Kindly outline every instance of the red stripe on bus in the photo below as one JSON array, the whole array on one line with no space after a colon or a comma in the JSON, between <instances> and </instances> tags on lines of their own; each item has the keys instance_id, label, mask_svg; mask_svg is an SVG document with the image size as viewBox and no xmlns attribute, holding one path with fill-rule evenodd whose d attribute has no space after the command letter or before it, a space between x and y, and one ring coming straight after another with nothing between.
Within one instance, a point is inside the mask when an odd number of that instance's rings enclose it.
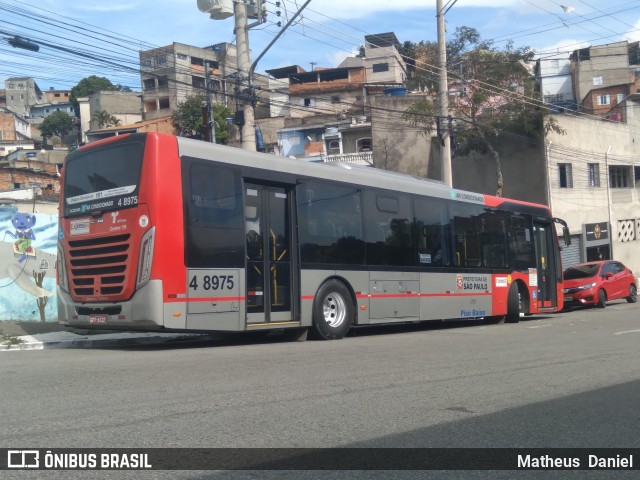
<instances>
[{"instance_id":1,"label":"red stripe on bus","mask_svg":"<svg viewBox=\"0 0 640 480\"><path fill-rule=\"evenodd\" d=\"M223 302L242 301L246 300L246 297L210 297L208 298L168 298L164 301L167 303L184 302Z\"/></svg>"},{"instance_id":2,"label":"red stripe on bus","mask_svg":"<svg viewBox=\"0 0 640 480\"><path fill-rule=\"evenodd\" d=\"M445 292L441 293L417 293L395 294L374 294L370 295L366 294L356 294L356 299L367 299L374 298L378 299L385 298L404 298L427 297L455 297L478 296L492 296L491 292L471 293L462 293ZM310 295L300 297L303 300L314 300L315 296Z\"/></svg>"}]
</instances>

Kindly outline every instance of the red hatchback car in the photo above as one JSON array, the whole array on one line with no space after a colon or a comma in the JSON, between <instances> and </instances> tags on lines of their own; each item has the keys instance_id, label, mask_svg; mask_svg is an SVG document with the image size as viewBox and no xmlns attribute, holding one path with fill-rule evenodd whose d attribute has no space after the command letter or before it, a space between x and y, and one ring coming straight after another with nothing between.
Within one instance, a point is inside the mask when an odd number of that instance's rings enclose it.
<instances>
[{"instance_id":1,"label":"red hatchback car","mask_svg":"<svg viewBox=\"0 0 640 480\"><path fill-rule=\"evenodd\" d=\"M624 298L630 303L635 303L637 299L637 282L631 270L618 261L604 260L573 265L564 271L564 298L565 306L582 305L595 305L601 308L605 307L607 301Z\"/></svg>"}]
</instances>

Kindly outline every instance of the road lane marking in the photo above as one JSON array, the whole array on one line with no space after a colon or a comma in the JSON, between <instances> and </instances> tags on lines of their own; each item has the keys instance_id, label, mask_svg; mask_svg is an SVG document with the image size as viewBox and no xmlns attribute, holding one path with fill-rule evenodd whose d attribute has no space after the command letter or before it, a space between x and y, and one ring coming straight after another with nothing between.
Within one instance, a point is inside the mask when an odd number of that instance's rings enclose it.
<instances>
[{"instance_id":1,"label":"road lane marking","mask_svg":"<svg viewBox=\"0 0 640 480\"><path fill-rule=\"evenodd\" d=\"M636 330L627 331L617 332L613 334L615 335L620 335L630 333L640 333L640 329Z\"/></svg>"}]
</instances>

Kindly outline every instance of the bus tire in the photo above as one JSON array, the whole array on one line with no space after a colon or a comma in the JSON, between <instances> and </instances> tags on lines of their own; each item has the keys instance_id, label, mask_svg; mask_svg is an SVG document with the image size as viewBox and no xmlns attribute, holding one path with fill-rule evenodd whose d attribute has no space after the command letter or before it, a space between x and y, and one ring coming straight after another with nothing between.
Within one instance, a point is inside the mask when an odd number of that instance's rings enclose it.
<instances>
[{"instance_id":1,"label":"bus tire","mask_svg":"<svg viewBox=\"0 0 640 480\"><path fill-rule=\"evenodd\" d=\"M314 337L326 340L343 338L348 332L351 327L355 314L355 309L351 294L347 288L342 282L335 280L330 280L322 284L316 295L313 306L313 329Z\"/></svg>"},{"instance_id":2,"label":"bus tire","mask_svg":"<svg viewBox=\"0 0 640 480\"><path fill-rule=\"evenodd\" d=\"M518 286L515 281L511 286L508 293L507 302L507 312L505 320L508 323L518 323L520 320L520 313L522 309L521 305L521 301L520 294Z\"/></svg>"}]
</instances>

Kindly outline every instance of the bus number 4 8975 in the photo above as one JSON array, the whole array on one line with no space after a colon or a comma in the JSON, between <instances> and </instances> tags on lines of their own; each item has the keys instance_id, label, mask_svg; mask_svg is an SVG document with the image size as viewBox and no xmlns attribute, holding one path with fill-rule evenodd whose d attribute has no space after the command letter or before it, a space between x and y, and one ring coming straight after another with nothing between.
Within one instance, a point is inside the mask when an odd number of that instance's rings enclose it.
<instances>
[{"instance_id":1,"label":"bus number 4 8975","mask_svg":"<svg viewBox=\"0 0 640 480\"><path fill-rule=\"evenodd\" d=\"M205 275L201 277L202 281L202 288L205 290L221 290L225 289L230 290L234 288L234 281L233 276L221 275ZM196 290L199 288L197 276L193 276L188 286L194 290Z\"/></svg>"}]
</instances>

